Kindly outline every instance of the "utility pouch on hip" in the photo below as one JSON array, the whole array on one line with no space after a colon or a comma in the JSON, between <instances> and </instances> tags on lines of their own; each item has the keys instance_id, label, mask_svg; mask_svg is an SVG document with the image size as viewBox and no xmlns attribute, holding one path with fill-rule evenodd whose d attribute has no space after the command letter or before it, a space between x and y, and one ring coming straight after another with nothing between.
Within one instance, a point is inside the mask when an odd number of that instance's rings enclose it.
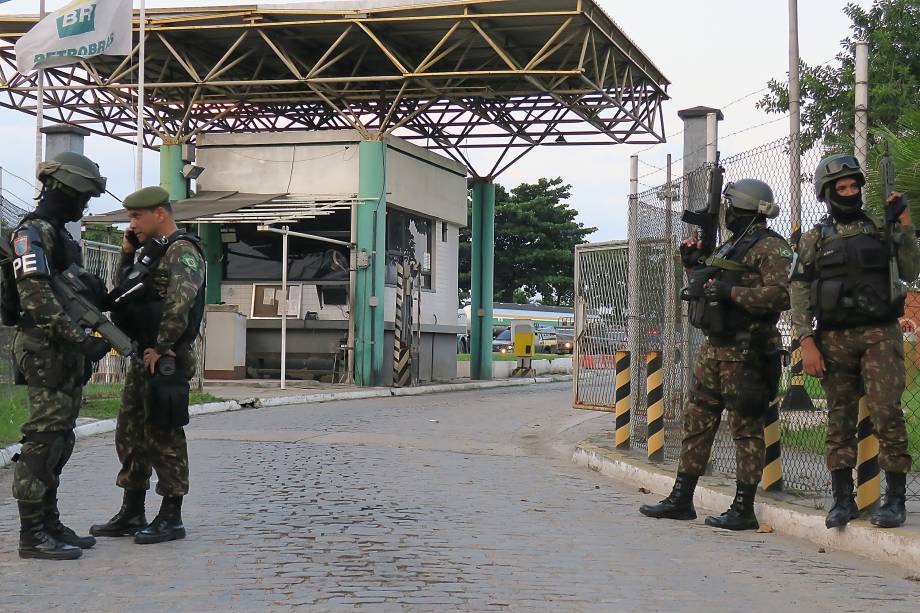
<instances>
[{"instance_id":1,"label":"utility pouch on hip","mask_svg":"<svg viewBox=\"0 0 920 613\"><path fill-rule=\"evenodd\" d=\"M157 362L156 371L150 378L148 384L149 418L151 425L162 428L178 428L186 425L190 422L189 409L189 402L190 386L184 370L172 356L164 356Z\"/></svg>"}]
</instances>

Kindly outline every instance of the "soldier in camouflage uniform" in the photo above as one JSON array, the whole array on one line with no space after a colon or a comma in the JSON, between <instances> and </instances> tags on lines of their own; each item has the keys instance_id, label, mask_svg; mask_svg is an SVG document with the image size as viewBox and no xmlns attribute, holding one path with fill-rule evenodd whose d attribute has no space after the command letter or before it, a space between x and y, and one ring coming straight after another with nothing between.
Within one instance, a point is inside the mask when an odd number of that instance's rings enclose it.
<instances>
[{"instance_id":1,"label":"soldier in camouflage uniform","mask_svg":"<svg viewBox=\"0 0 920 613\"><path fill-rule=\"evenodd\" d=\"M167 191L159 187L148 187L129 195L123 204L130 214L131 221L122 246L122 258L117 287L110 296L113 320L137 341L143 353L143 364L132 364L128 370L116 432L116 448L121 467L115 484L124 489L123 507L108 522L91 526L90 533L97 536L133 536L138 544L157 543L186 537L181 515L182 500L189 490L189 467L184 425L188 423L189 380L194 376L197 362L193 344L199 332L204 306L205 264L196 236L179 231L174 221ZM159 514L147 524L144 505L150 477L155 469L158 479L156 490L163 498Z\"/></svg>"},{"instance_id":2,"label":"soldier in camouflage uniform","mask_svg":"<svg viewBox=\"0 0 920 613\"><path fill-rule=\"evenodd\" d=\"M905 385L905 376L902 335L897 319L903 315L903 296L891 300L887 250L884 235L877 223L862 210L862 188L866 180L855 157L839 153L821 160L814 179L817 199L828 204L829 216L801 238L791 276L792 330L801 343L804 371L820 379L828 400L827 464L832 476L834 503L825 521L828 528L844 526L858 514L854 496L853 469L856 465L858 404L864 394L879 443L879 464L886 472L887 487L885 504L872 516L872 524L881 527L899 527L906 519L905 499L906 475L911 466L906 429L900 402ZM888 213L894 223L892 236L896 246L900 278L910 283L920 274L920 253L906 200L899 192L888 197Z\"/></svg>"},{"instance_id":3,"label":"soldier in camouflage uniform","mask_svg":"<svg viewBox=\"0 0 920 613\"><path fill-rule=\"evenodd\" d=\"M73 432L82 402L83 387L94 362L102 358L111 348L107 341L87 334L65 314L51 287L50 278L74 264L81 265L80 246L65 229L65 223L81 219L90 198L103 194L106 181L96 164L81 154L66 152L40 165L38 175L43 187L36 210L25 217L12 234L13 270L16 292L4 294L4 312L13 314L19 328L13 342L13 356L28 385L29 417L22 427L22 447L15 465L12 490L18 504L21 522L19 554L22 558L75 559L95 544L95 538L80 536L61 522L57 502L57 492L62 471L73 451L75 440ZM104 296L104 286L99 279L87 273L84 280L92 280L97 294Z\"/></svg>"},{"instance_id":4,"label":"soldier in camouflage uniform","mask_svg":"<svg viewBox=\"0 0 920 613\"><path fill-rule=\"evenodd\" d=\"M757 486L761 479L765 455L764 414L776 395L781 367L782 343L776 326L780 313L789 307L787 280L792 251L784 238L766 228L766 219L775 217L779 211L769 187L761 181L745 179L725 187L726 221L733 236L708 258L701 251L701 243L695 234L681 245L681 256L687 271L688 285L685 291L691 323L703 330L707 337L695 357L690 397L685 410L684 433L677 475L671 494L659 503L643 505L639 512L650 517L687 520L696 518L693 495L699 477L704 474L723 409L727 410L736 448L737 494L730 508L719 517L707 517L705 524L734 531L758 528L753 504Z\"/></svg>"}]
</instances>

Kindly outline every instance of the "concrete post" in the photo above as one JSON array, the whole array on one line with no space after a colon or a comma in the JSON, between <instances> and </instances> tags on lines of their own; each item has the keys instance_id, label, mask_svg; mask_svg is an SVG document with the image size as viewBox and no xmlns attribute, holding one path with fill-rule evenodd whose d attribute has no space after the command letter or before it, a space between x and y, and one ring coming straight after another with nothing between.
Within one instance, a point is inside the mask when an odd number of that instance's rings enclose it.
<instances>
[{"instance_id":1,"label":"concrete post","mask_svg":"<svg viewBox=\"0 0 920 613\"><path fill-rule=\"evenodd\" d=\"M40 132L45 134L45 148L44 159L47 160L63 152L84 153L84 138L90 134L88 130L79 126L63 124L56 124L40 128ZM79 240L81 236L81 222L70 222L66 224L66 228L75 239ZM101 174L105 177L105 171L101 168Z\"/></svg>"},{"instance_id":2,"label":"concrete post","mask_svg":"<svg viewBox=\"0 0 920 613\"><path fill-rule=\"evenodd\" d=\"M629 198L627 238L628 238L627 260L627 347L633 364L637 366L631 370L632 374L631 387L635 391L631 397L639 399L640 382L643 375L642 370L638 365L644 362L644 357L639 352L639 275L640 253L638 230L638 155L630 156L629 176L630 194Z\"/></svg>"},{"instance_id":3,"label":"concrete post","mask_svg":"<svg viewBox=\"0 0 920 613\"><path fill-rule=\"evenodd\" d=\"M867 172L868 138L868 114L869 46L867 41L857 41L855 45L856 49L855 74L855 121L854 144L854 154L859 162L863 172Z\"/></svg>"},{"instance_id":4,"label":"concrete post","mask_svg":"<svg viewBox=\"0 0 920 613\"><path fill-rule=\"evenodd\" d=\"M691 210L698 210L706 206L706 186L708 182L708 175L704 167L709 162L713 152L717 150L718 136L718 121L724 120L724 116L720 110L703 106L699 106L679 111L678 116L684 121L684 133L683 162L684 184L688 196L687 207ZM708 117L711 113L715 115L715 123Z\"/></svg>"},{"instance_id":5,"label":"concrete post","mask_svg":"<svg viewBox=\"0 0 920 613\"><path fill-rule=\"evenodd\" d=\"M359 145L359 197L362 201L357 205L356 248L357 270L355 280L355 301L351 312L355 323L354 363L356 384L362 386L382 385L384 381L383 363L384 351L384 295L386 240L386 144L380 141L362 141Z\"/></svg>"},{"instance_id":6,"label":"concrete post","mask_svg":"<svg viewBox=\"0 0 920 613\"><path fill-rule=\"evenodd\" d=\"M470 342L471 356L470 372L472 379L487 380L492 379L492 339L493 317L495 185L491 181L479 180L472 185L471 306L471 338Z\"/></svg>"}]
</instances>

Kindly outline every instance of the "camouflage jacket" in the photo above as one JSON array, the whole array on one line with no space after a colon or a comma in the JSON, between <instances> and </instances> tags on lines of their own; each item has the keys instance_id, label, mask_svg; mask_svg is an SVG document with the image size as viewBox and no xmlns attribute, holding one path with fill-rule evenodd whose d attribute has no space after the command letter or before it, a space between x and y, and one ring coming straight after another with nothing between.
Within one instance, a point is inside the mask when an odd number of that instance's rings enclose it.
<instances>
[{"instance_id":1,"label":"camouflage jacket","mask_svg":"<svg viewBox=\"0 0 920 613\"><path fill-rule=\"evenodd\" d=\"M792 331L798 341L814 333L814 314L810 301L811 285L814 280L814 266L821 227L817 226L803 234L797 246L795 270L791 271L794 277L790 284L791 315ZM915 236L915 226L896 224L893 235L897 248L898 265L901 278L908 283L913 282L920 273L920 253ZM842 235L860 232L862 221L858 220L850 223L835 222L836 231ZM878 220L871 220L875 227L879 227Z\"/></svg>"},{"instance_id":2,"label":"camouflage jacket","mask_svg":"<svg viewBox=\"0 0 920 613\"><path fill-rule=\"evenodd\" d=\"M203 289L205 281L205 264L197 248L186 240L178 240L169 246L166 252L151 272L150 282L156 295L165 303L154 349L158 354L163 355L172 348L185 331L189 320L189 316L198 294ZM117 283L121 283L123 277L134 263L135 253L123 253L117 277Z\"/></svg>"},{"instance_id":3,"label":"camouflage jacket","mask_svg":"<svg viewBox=\"0 0 920 613\"><path fill-rule=\"evenodd\" d=\"M37 328L46 334L48 338L57 343L78 343L86 337L84 331L67 316L52 289L49 276L53 268L56 251L66 249L66 245L61 244L58 232L47 220L35 218L27 218L13 233L11 243L15 256L20 259L32 257L42 259L36 270L30 271L28 266L23 267L24 272L17 274L16 285L22 312L32 320ZM71 236L64 230L64 235Z\"/></svg>"},{"instance_id":4,"label":"camouflage jacket","mask_svg":"<svg viewBox=\"0 0 920 613\"><path fill-rule=\"evenodd\" d=\"M777 236L769 235L760 239L744 256L740 262L750 269L742 273L740 283L735 286L733 302L753 315L762 317L783 312L789 308L788 273L793 253L788 243ZM699 349L704 358L728 361L740 361L746 358L746 347L732 345L716 347L707 342ZM758 324L750 331L755 335L766 336L769 343L779 347L781 340L775 326L766 324Z\"/></svg>"}]
</instances>

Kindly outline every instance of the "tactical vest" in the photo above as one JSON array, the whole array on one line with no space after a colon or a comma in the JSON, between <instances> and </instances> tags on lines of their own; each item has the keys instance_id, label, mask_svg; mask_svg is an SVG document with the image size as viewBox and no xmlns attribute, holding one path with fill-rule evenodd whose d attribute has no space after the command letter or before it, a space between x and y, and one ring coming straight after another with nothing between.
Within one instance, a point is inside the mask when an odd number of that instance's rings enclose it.
<instances>
[{"instance_id":1,"label":"tactical vest","mask_svg":"<svg viewBox=\"0 0 920 613\"><path fill-rule=\"evenodd\" d=\"M126 304L121 304L112 311L112 321L130 337L137 342L142 350L155 346L165 307L165 300L159 296L153 283L155 273L162 261L162 256L149 266L150 271L143 290L134 294ZM190 313L185 331L176 342L176 346L191 345L197 337L204 314L205 306L205 292L203 286L199 291ZM173 243L184 240L192 244L204 260L204 255L199 239L191 233L178 231L168 238L166 247L163 251L163 256Z\"/></svg>"},{"instance_id":2,"label":"tactical vest","mask_svg":"<svg viewBox=\"0 0 920 613\"><path fill-rule=\"evenodd\" d=\"M874 224L868 218L861 220L858 233L839 234L833 220L816 226L820 233L816 249L814 280L811 285L810 303L817 320L819 329L837 329L877 323L892 323L904 314L904 298L891 302L889 295L889 281L888 258L885 243Z\"/></svg>"},{"instance_id":3,"label":"tactical vest","mask_svg":"<svg viewBox=\"0 0 920 613\"><path fill-rule=\"evenodd\" d=\"M688 302L688 315L690 324L704 332L714 344L733 342L739 333L750 331L755 325L774 326L778 321L779 313L764 316L756 316L736 304L710 300L705 297L704 287L711 280L720 280L741 286L742 274L746 272L756 272L755 268L743 264L744 258L753 246L764 237L773 236L785 240L777 233L763 226L755 226L736 241L730 241L722 245L715 254L707 259L705 265L688 270L688 284L684 289L681 297Z\"/></svg>"},{"instance_id":4,"label":"tactical vest","mask_svg":"<svg viewBox=\"0 0 920 613\"><path fill-rule=\"evenodd\" d=\"M82 267L82 253L80 245L70 234L63 225L35 211L26 215L13 232L14 236L24 225L33 220L43 220L50 224L56 233L53 246L42 245L43 249L50 250L50 258L48 262L52 274L58 274L67 269L72 263ZM8 326L35 327L29 316L23 314L18 291L12 268L12 260L2 263L2 291L0 291L0 316L3 324Z\"/></svg>"}]
</instances>

